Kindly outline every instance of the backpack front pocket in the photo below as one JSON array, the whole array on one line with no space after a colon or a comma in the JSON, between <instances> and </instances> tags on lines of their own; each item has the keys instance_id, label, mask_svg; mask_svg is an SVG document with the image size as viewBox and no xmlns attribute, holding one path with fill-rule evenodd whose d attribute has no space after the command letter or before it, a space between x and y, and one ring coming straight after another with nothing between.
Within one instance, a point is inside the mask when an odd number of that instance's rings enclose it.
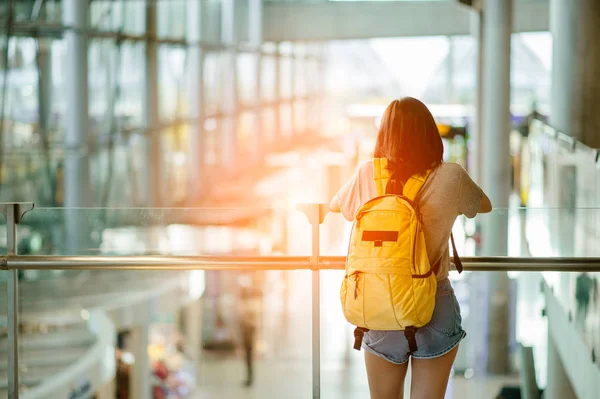
<instances>
[{"instance_id":1,"label":"backpack front pocket","mask_svg":"<svg viewBox=\"0 0 600 399\"><path fill-rule=\"evenodd\" d=\"M342 283L342 287L340 293L340 297L345 317L352 324L361 327L366 327L364 320L364 279L363 273L356 272L350 275L346 275Z\"/></svg>"}]
</instances>

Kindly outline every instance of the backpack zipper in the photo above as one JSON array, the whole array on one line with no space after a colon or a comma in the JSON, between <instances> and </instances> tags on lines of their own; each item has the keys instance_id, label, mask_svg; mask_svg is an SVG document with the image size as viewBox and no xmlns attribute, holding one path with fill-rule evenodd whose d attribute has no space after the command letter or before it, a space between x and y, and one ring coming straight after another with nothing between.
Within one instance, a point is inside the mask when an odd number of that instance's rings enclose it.
<instances>
[{"instance_id":1,"label":"backpack zipper","mask_svg":"<svg viewBox=\"0 0 600 399\"><path fill-rule=\"evenodd\" d=\"M357 298L358 290L359 278L360 273L355 273L355 279L354 296L355 301Z\"/></svg>"},{"instance_id":2,"label":"backpack zipper","mask_svg":"<svg viewBox=\"0 0 600 399\"><path fill-rule=\"evenodd\" d=\"M420 230L422 221L422 217L420 213L417 213L417 225L413 242L413 267L415 268L414 273L414 274L418 274L416 268L416 245Z\"/></svg>"},{"instance_id":3,"label":"backpack zipper","mask_svg":"<svg viewBox=\"0 0 600 399\"><path fill-rule=\"evenodd\" d=\"M354 237L355 228L356 228L357 221L355 218L355 220L352 227L351 234L348 246L347 255L347 259L349 258L351 245ZM354 298L356 301L357 297L357 288L358 280L357 282L358 277L355 278ZM347 275L348 279L352 277L352 275ZM346 274L347 272L347 265L346 263Z\"/></svg>"}]
</instances>

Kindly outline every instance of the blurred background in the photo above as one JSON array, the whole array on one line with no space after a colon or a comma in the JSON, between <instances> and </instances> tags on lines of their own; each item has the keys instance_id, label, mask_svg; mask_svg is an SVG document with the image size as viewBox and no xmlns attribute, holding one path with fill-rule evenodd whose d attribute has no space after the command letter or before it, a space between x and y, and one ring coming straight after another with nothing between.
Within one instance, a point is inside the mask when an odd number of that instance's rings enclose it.
<instances>
[{"instance_id":1,"label":"blurred background","mask_svg":"<svg viewBox=\"0 0 600 399\"><path fill-rule=\"evenodd\" d=\"M591 0L264 1L260 0L4 0L0 6L0 202L34 202L18 228L19 255L104 255L311 256L311 226L298 204L327 202L363 161L371 158L381 114L392 99L413 95L426 103L436 120L445 147L444 161L460 163L485 190L495 207L492 214L457 220L454 230L460 255L477 257L558 258L564 260L563 272L477 271L451 275L468 336L461 344L446 398L599 398L600 374L595 355L600 341L597 274L569 271L567 267L599 256L600 149L600 84L600 46L595 28L600 21L600 4ZM19 270L19 369L21 398L308 398L313 392L311 356L311 271L173 271ZM338 296L343 270L320 271L321 396L325 398L366 398L369 391L361 353L352 350L352 328L343 318ZM328 215L320 229L321 255L346 255L351 225L339 215ZM0 398L9 397L7 297L10 271L0 270ZM10 240L2 227L0 245L5 251Z\"/></svg>"}]
</instances>

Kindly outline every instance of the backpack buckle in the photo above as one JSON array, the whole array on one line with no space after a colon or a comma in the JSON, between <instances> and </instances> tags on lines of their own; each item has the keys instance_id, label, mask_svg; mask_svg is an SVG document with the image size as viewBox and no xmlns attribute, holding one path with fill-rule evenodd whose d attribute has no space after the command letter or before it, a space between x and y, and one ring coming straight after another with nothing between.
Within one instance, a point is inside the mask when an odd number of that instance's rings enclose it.
<instances>
[{"instance_id":1,"label":"backpack buckle","mask_svg":"<svg viewBox=\"0 0 600 399\"><path fill-rule=\"evenodd\" d=\"M417 329L413 326L407 326L404 331L404 335L408 342L409 346L409 352L411 355L415 352L416 352L418 348L417 345L416 338L415 334Z\"/></svg>"},{"instance_id":2,"label":"backpack buckle","mask_svg":"<svg viewBox=\"0 0 600 399\"><path fill-rule=\"evenodd\" d=\"M370 331L369 329L360 327L356 327L354 331L354 337L355 339L353 348L358 351L362 350L361 349L364 333Z\"/></svg>"}]
</instances>

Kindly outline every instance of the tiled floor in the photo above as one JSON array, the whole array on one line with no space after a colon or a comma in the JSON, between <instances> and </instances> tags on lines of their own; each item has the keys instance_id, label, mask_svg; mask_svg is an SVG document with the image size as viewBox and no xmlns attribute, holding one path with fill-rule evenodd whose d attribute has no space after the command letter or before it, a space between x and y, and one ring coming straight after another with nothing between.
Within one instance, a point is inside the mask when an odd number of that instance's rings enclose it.
<instances>
[{"instance_id":1,"label":"tiled floor","mask_svg":"<svg viewBox=\"0 0 600 399\"><path fill-rule=\"evenodd\" d=\"M249 399L254 398L275 398L306 399L311 397L311 372L309 359L294 361L286 361L260 360L257 365L256 380L253 388L242 387L244 368L241 357L222 359L206 359L200 371L199 390L194 397L198 399L231 398ZM326 399L363 399L369 396L363 362L354 362L347 364L341 359L337 362L328 362L322 366L321 379L321 396ZM466 379L461 376L452 378L446 398L477 399L494 399L503 385L518 385L518 376L489 377L482 379ZM404 397L409 398L408 387Z\"/></svg>"},{"instance_id":2,"label":"tiled floor","mask_svg":"<svg viewBox=\"0 0 600 399\"><path fill-rule=\"evenodd\" d=\"M301 399L310 398L312 390L311 341L310 272L298 271L291 274L291 279L294 283L290 290L289 309L293 309L284 323L281 311L266 312L264 319L264 327L259 345L261 352L256 361L256 380L253 388L242 387L245 371L241 353L226 355L205 353L199 372L199 388L195 398L262 398L296 398ZM368 389L362 354L351 349L351 328L344 320L338 305L337 293L340 277L338 272L322 272L321 313L321 396L326 399L369 398ZM518 376L491 377L466 379L462 376L456 376L451 380L447 398L484 399L495 398L502 385L519 385ZM279 303L274 293L267 299L267 303ZM409 388L410 375L407 379L407 392Z\"/></svg>"}]
</instances>

